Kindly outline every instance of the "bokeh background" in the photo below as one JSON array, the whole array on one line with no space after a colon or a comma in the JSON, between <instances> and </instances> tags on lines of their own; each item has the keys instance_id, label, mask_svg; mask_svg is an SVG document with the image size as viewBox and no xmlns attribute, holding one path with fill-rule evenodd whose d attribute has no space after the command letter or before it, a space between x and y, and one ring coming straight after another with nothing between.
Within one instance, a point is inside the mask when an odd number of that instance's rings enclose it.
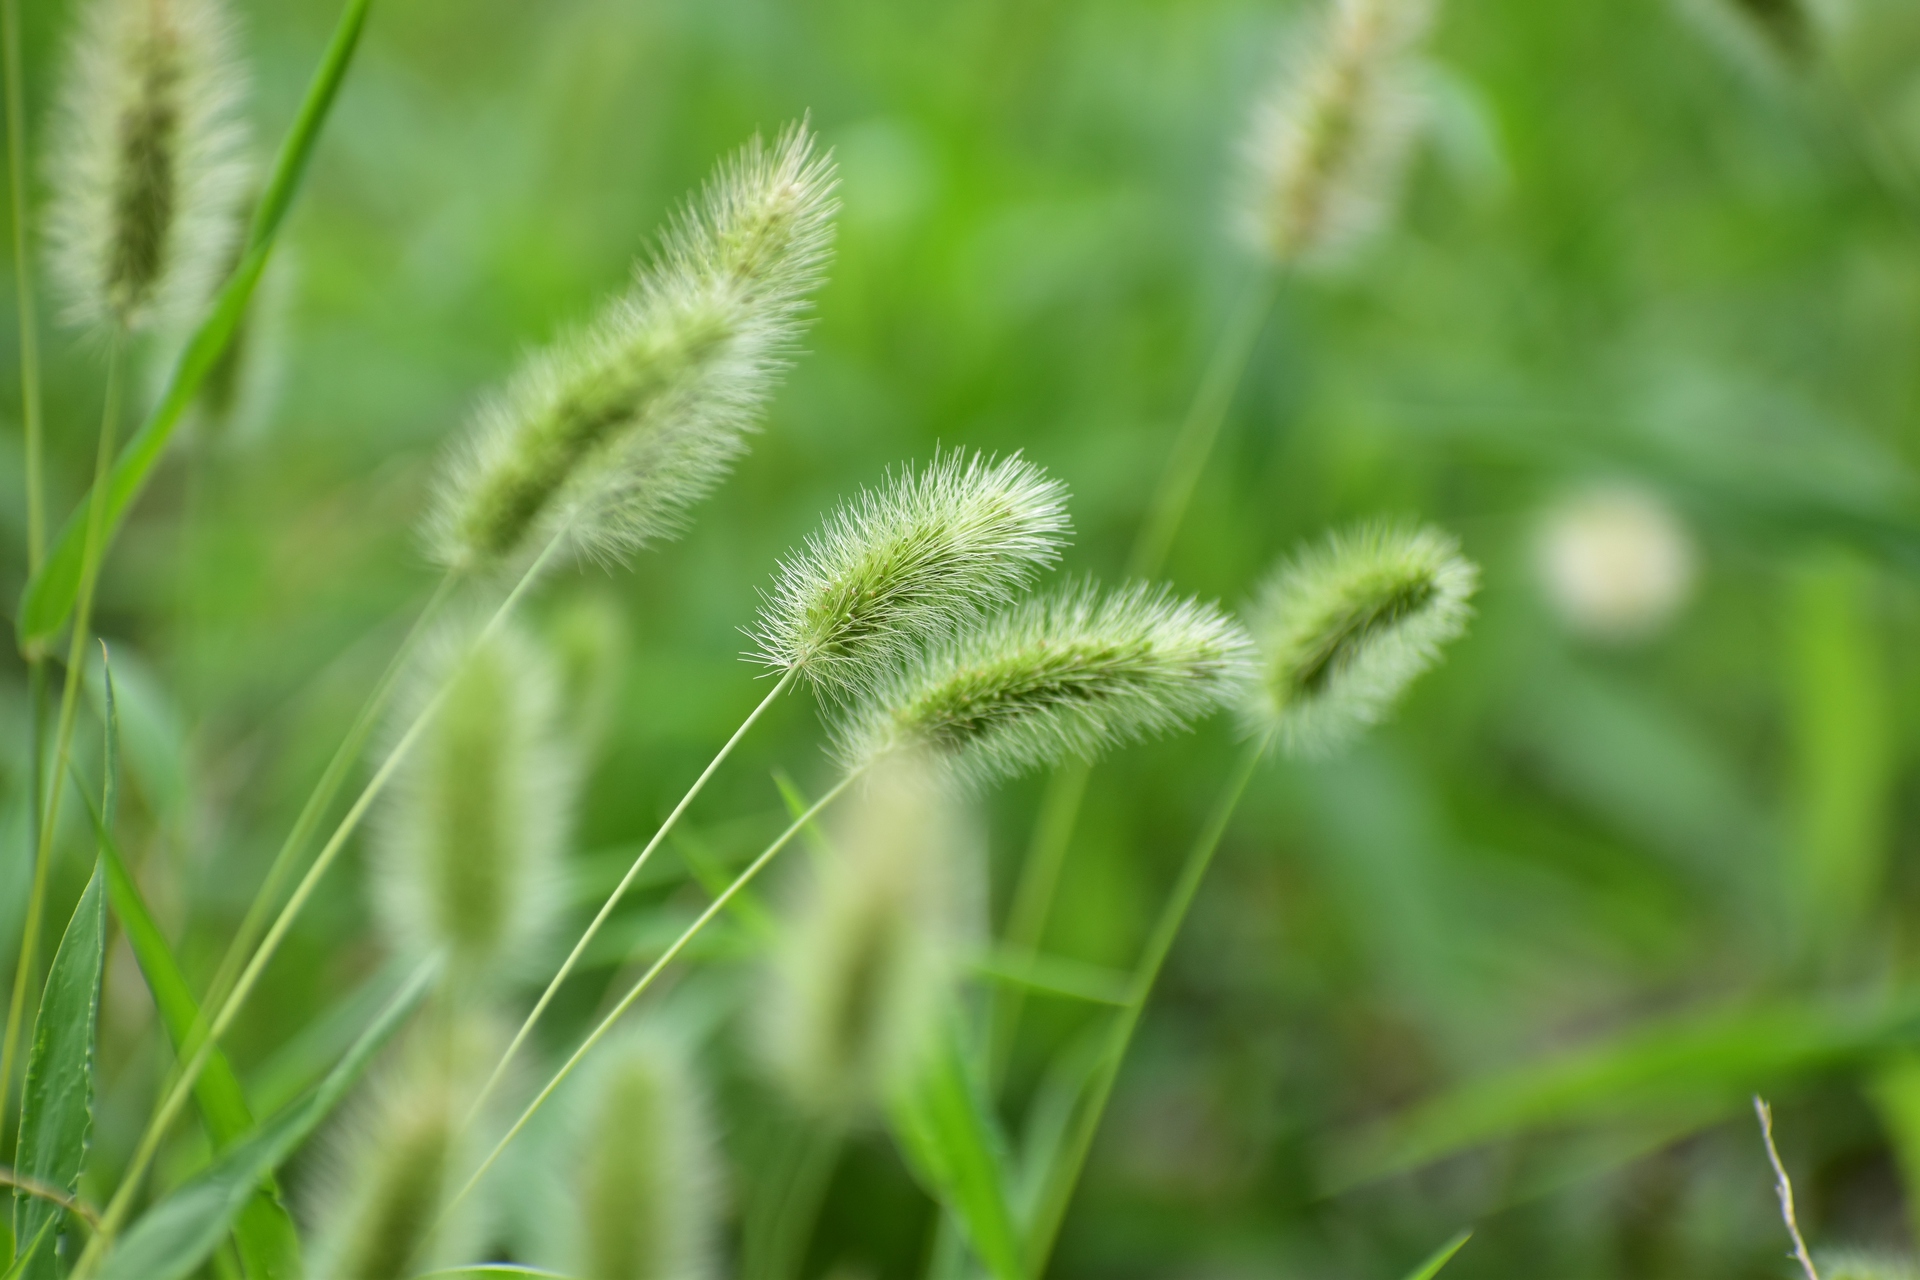
<instances>
[{"instance_id":1,"label":"bokeh background","mask_svg":"<svg viewBox=\"0 0 1920 1280\"><path fill-rule=\"evenodd\" d=\"M1459 1227L1477 1228L1449 1276L1703 1279L1783 1275L1785 1241L1747 1095L1768 1092L1815 1243L1909 1250L1920 1213L1920 989L1915 986L1920 510L1920 9L1905 0L1853 0L1805 67L1757 54L1667 1L1451 0L1435 33L1432 118L1395 229L1344 272L1290 283L1265 329L1165 575L1183 590L1238 603L1277 556L1328 526L1385 514L1440 522L1486 570L1474 629L1391 723L1336 761L1273 766L1256 781L1153 1003L1052 1267L1060 1276L1397 1277ZM772 565L839 498L942 445L1026 453L1072 486L1070 572L1115 577L1203 365L1256 265L1231 232L1236 145L1301 5L1287 0L397 0L379 4L292 221L271 407L248 432L182 443L124 531L104 581L100 617L126 700L130 840L151 895L203 979L299 804L432 579L414 532L435 459L479 395L525 350L588 313L720 155L807 112L843 168L840 251L810 339L748 455L682 538L620 569L578 568L545 588L533 616L577 661L601 735L573 858L583 911L764 689L739 654ZM1236 747L1224 719L1194 737L1127 750L1096 770L1046 946L1056 956L1125 970ZM563 1002L557 1044L700 894L680 876L745 858L785 820L776 775L816 790L830 778L814 706L787 698L697 805L670 868ZM235 1036L234 1057L258 1099L285 1096L342 1035L334 1009L382 967L357 862L327 883ZM806 1274L919 1275L934 1221L883 1134L854 1141L837 1169ZM110 974L97 1176L111 1177L162 1070L136 969L122 953ZM336 13L330 0L242 4L262 147L283 129ZM99 353L47 327L54 512L69 509L91 464ZM1083 1005L1030 998L1003 1117L1015 1131L1050 1058L1093 1024ZM14 949L27 869L20 848L22 676L5 683L8 851L0 857L0 953ZM721 1033L713 1057L737 1167L750 1171L767 1117L746 1053ZM996 916L1024 852L1043 780L1026 779L988 801ZM0 599L14 599L24 555L18 429L0 432ZM29 92L41 119L67 7L27 5ZM51 917L63 920L89 864L77 824L62 847ZM698 972L722 1002L756 980L721 940ZM9 359L0 414L19 404Z\"/></svg>"}]
</instances>

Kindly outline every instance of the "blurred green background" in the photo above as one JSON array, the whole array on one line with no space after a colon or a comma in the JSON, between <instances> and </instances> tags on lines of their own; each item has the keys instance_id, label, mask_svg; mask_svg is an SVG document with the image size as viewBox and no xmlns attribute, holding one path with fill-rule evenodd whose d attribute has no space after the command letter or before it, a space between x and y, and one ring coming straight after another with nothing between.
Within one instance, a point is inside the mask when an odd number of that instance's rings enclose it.
<instances>
[{"instance_id":1,"label":"blurred green background","mask_svg":"<svg viewBox=\"0 0 1920 1280\"><path fill-rule=\"evenodd\" d=\"M1183 590L1238 603L1277 555L1332 523L1396 514L1442 523L1486 569L1474 630L1386 727L1334 762L1270 767L1242 811L1149 1013L1053 1266L1055 1276L1394 1277L1464 1225L1478 1230L1448 1276L1709 1278L1783 1275L1785 1242L1746 1095L1769 1093L1815 1243L1908 1249L1920 1214L1920 998L1911 921L1919 917L1920 492L1908 457L1920 449L1920 6L1857 0L1816 70L1800 77L1740 56L1665 1L1452 0L1435 36L1434 118L1394 230L1347 273L1290 284L1266 329L1166 575ZM843 168L839 253L809 341L752 449L679 543L551 582L534 611L554 635L625 646L593 696L605 728L577 838L583 910L765 688L738 655L772 565L839 498L942 445L1027 453L1072 486L1072 572L1117 576L1180 416L1253 263L1229 231L1235 145L1300 5L1278 0L382 0L292 220L282 375L269 419L245 439L179 446L115 549L97 618L126 687L131 844L153 897L203 980L295 811L432 579L413 529L439 449L520 353L588 313L720 155L807 112ZM1046 945L1057 955L1125 969L1236 747L1224 719L1193 737L1129 750L1097 769ZM1630 485L1671 514L1697 566L1690 598L1628 640L1587 635L1556 611L1539 565L1546 513L1594 485ZM302 1030L381 964L356 865L329 881L235 1036L235 1063L268 1093ZM838 1170L807 1273L919 1274L933 1217L879 1134L855 1143ZM681 858L740 859L785 819L774 772L817 790L830 776L810 698L789 697L694 809ZM121 1162L162 1067L131 961L112 967L96 1175ZM330 0L244 4L262 148L283 129L336 13ZM92 462L99 355L47 325L54 514L68 511ZM1080 1005L1031 998L1005 1117L1016 1126L1049 1056L1091 1023ZM991 798L994 903L1003 910L1043 783L1031 778ZM14 599L24 558L18 429L0 434L0 599ZM45 104L66 6L27 5L29 95ZM751 1070L723 1036L714 1059L743 1098L727 1140L744 1166L757 1142ZM0 856L0 953L15 948L26 866L15 833ZM6 683L8 831L20 831L22 677ZM568 988L554 1042L574 1032L621 970L605 963ZM64 919L89 862L77 822L62 849L50 918ZM676 883L627 912L633 933L700 894ZM703 979L751 983L720 947ZM0 406L19 405L10 359Z\"/></svg>"}]
</instances>

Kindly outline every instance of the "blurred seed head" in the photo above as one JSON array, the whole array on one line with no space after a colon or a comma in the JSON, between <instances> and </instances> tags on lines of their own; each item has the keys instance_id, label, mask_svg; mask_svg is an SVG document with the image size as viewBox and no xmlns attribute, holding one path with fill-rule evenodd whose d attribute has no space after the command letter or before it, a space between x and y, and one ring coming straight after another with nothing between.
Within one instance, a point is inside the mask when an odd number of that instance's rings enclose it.
<instances>
[{"instance_id":1,"label":"blurred seed head","mask_svg":"<svg viewBox=\"0 0 1920 1280\"><path fill-rule=\"evenodd\" d=\"M411 1029L395 1050L393 1061L381 1070L336 1123L321 1149L312 1216L311 1274L318 1280L403 1280L439 1262L463 1261L480 1240L474 1215L456 1212L428 1236L445 1203L471 1167L476 1143L459 1129L477 1082L472 1066L489 1062L496 1038L489 1024L440 1012L443 1021L424 1020Z\"/></svg>"},{"instance_id":2,"label":"blurred seed head","mask_svg":"<svg viewBox=\"0 0 1920 1280\"><path fill-rule=\"evenodd\" d=\"M872 1115L883 1105L887 1092L917 1065L953 994L957 965L974 932L979 848L972 823L935 762L919 752L904 752L883 760L857 788L834 827L830 844L784 913L782 937L766 989L765 1042L769 1062L797 1100L822 1117L848 1124Z\"/></svg>"},{"instance_id":3,"label":"blurred seed head","mask_svg":"<svg viewBox=\"0 0 1920 1280\"><path fill-rule=\"evenodd\" d=\"M1920 1280L1920 1271L1911 1260L1891 1255L1854 1251L1839 1251L1819 1254L1816 1261L1821 1280Z\"/></svg>"},{"instance_id":4,"label":"blurred seed head","mask_svg":"<svg viewBox=\"0 0 1920 1280\"><path fill-rule=\"evenodd\" d=\"M1257 108L1242 152L1244 168L1240 223L1251 243L1279 266L1327 270L1342 265L1388 224L1394 214L1412 149L1426 114L1418 52L1432 20L1432 0L1334 0L1316 27L1290 45L1273 88Z\"/></svg>"},{"instance_id":5,"label":"blurred seed head","mask_svg":"<svg viewBox=\"0 0 1920 1280\"><path fill-rule=\"evenodd\" d=\"M542 1176L565 1183L560 1195L541 1197L545 1210L534 1248L539 1261L579 1280L703 1280L716 1274L725 1201L722 1168L709 1101L682 1037L659 1026L645 1024L616 1035L566 1087L560 1102L560 1138L564 1145L545 1166Z\"/></svg>"},{"instance_id":6,"label":"blurred seed head","mask_svg":"<svg viewBox=\"0 0 1920 1280\"><path fill-rule=\"evenodd\" d=\"M434 555L447 566L483 568L528 559L558 533L586 554L616 559L680 529L689 507L704 496L739 454L801 331L807 296L820 283L831 249L835 178L831 157L815 154L813 134L796 123L768 147L757 138L718 170L696 203L676 219L654 258L592 324L529 358L501 393L484 402L471 431L445 467L428 525Z\"/></svg>"},{"instance_id":7,"label":"blurred seed head","mask_svg":"<svg viewBox=\"0 0 1920 1280\"><path fill-rule=\"evenodd\" d=\"M1376 524L1334 534L1284 560L1261 586L1248 617L1260 651L1263 672L1247 712L1255 732L1274 732L1282 749L1295 756L1330 752L1382 719L1407 686L1437 661L1442 646L1464 633L1478 576L1477 568L1459 554L1456 540L1439 530Z\"/></svg>"},{"instance_id":8,"label":"blurred seed head","mask_svg":"<svg viewBox=\"0 0 1920 1280\"><path fill-rule=\"evenodd\" d=\"M1663 630L1691 597L1697 574L1698 553L1692 537L1673 509L1656 492L1628 483L1611 483L1571 495L1554 504L1543 516L1536 540L1536 568L1548 600L1564 624L1576 634L1604 642L1628 642L1647 639Z\"/></svg>"},{"instance_id":9,"label":"blurred seed head","mask_svg":"<svg viewBox=\"0 0 1920 1280\"><path fill-rule=\"evenodd\" d=\"M47 154L51 201L46 214L50 276L66 321L79 326L130 331L199 304L219 266L225 220L246 173L240 159L245 137L238 115L245 84L234 54L227 15L217 0L92 0L73 43Z\"/></svg>"},{"instance_id":10,"label":"blurred seed head","mask_svg":"<svg viewBox=\"0 0 1920 1280\"><path fill-rule=\"evenodd\" d=\"M1113 746L1181 728L1240 698L1251 671L1251 643L1242 627L1214 605L1176 598L1168 590L1140 584L1104 593L1088 583L1031 600L995 617L978 619L879 681L847 711L835 733L837 756L849 768L859 768L893 751L924 747L934 761L960 777L981 783L1074 756L1090 758Z\"/></svg>"},{"instance_id":11,"label":"blurred seed head","mask_svg":"<svg viewBox=\"0 0 1920 1280\"><path fill-rule=\"evenodd\" d=\"M1009 603L1040 570L1056 562L1068 526L1063 485L1017 454L997 461L956 451L936 458L917 474L909 468L836 510L800 552L781 562L774 589L750 635L758 642L757 660L772 668L802 672L819 689L842 696L867 687L929 637L949 632L982 608Z\"/></svg>"},{"instance_id":12,"label":"blurred seed head","mask_svg":"<svg viewBox=\"0 0 1920 1280\"><path fill-rule=\"evenodd\" d=\"M456 980L479 981L511 972L541 940L558 904L555 883L577 789L577 757L560 733L555 675L546 654L523 633L505 628L469 654L466 628L451 632L422 663L410 697L400 701L396 724L409 725L439 689L447 689L444 702L395 778L373 850L379 918L396 947L420 953L445 948Z\"/></svg>"},{"instance_id":13,"label":"blurred seed head","mask_svg":"<svg viewBox=\"0 0 1920 1280\"><path fill-rule=\"evenodd\" d=\"M574 744L583 762L591 761L600 749L614 717L631 648L631 634L626 616L615 600L595 591L575 594L555 608L547 619L542 633L558 667L561 714L567 739Z\"/></svg>"}]
</instances>

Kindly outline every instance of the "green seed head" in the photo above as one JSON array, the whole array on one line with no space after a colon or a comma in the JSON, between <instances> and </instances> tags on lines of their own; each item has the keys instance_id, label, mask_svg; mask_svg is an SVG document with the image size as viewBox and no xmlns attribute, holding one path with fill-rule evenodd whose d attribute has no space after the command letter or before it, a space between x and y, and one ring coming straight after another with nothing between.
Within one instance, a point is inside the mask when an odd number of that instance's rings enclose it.
<instances>
[{"instance_id":1,"label":"green seed head","mask_svg":"<svg viewBox=\"0 0 1920 1280\"><path fill-rule=\"evenodd\" d=\"M916 1064L952 995L956 964L971 936L977 897L978 844L972 825L931 759L909 751L887 758L860 785L833 831L832 841L790 903L766 992L764 1040L770 1064L795 1098L815 1113L846 1123L875 1114L889 1088Z\"/></svg>"},{"instance_id":2,"label":"green seed head","mask_svg":"<svg viewBox=\"0 0 1920 1280\"><path fill-rule=\"evenodd\" d=\"M1242 627L1217 608L1141 584L1105 594L1087 584L1029 601L994 618L976 620L879 682L846 713L836 731L837 755L848 768L859 768L893 751L922 747L947 770L980 783L1072 757L1090 758L1115 745L1182 728L1239 698L1251 671L1251 643Z\"/></svg>"},{"instance_id":3,"label":"green seed head","mask_svg":"<svg viewBox=\"0 0 1920 1280\"><path fill-rule=\"evenodd\" d=\"M919 473L908 470L836 511L802 551L781 564L775 587L751 636L760 644L756 658L770 667L801 672L819 688L840 696L867 687L928 637L949 632L979 609L1006 604L1043 568L1055 562L1067 526L1063 486L1017 455L998 461L953 453L938 457Z\"/></svg>"},{"instance_id":4,"label":"green seed head","mask_svg":"<svg viewBox=\"0 0 1920 1280\"><path fill-rule=\"evenodd\" d=\"M444 473L430 520L429 541L438 560L452 567L486 567L526 560L558 534L588 554L617 558L679 529L688 508L707 492L739 454L801 331L808 296L821 279L831 246L834 174L830 158L815 154L812 133L795 124L769 148L756 139L715 175L694 207L676 219L657 256L593 324L531 357L500 394L488 400Z\"/></svg>"},{"instance_id":5,"label":"green seed head","mask_svg":"<svg viewBox=\"0 0 1920 1280\"><path fill-rule=\"evenodd\" d=\"M73 47L49 150L49 270L66 319L75 325L131 331L201 303L219 266L226 217L245 178L238 110L245 84L231 53L227 17L216 0L93 0Z\"/></svg>"},{"instance_id":6,"label":"green seed head","mask_svg":"<svg viewBox=\"0 0 1920 1280\"><path fill-rule=\"evenodd\" d=\"M1263 670L1247 714L1257 732L1275 732L1283 749L1295 755L1331 751L1383 716L1407 685L1436 661L1441 647L1464 631L1478 570L1459 555L1454 539L1435 530L1376 525L1336 535L1282 563L1267 580L1250 612L1250 624L1260 649Z\"/></svg>"},{"instance_id":7,"label":"green seed head","mask_svg":"<svg viewBox=\"0 0 1920 1280\"><path fill-rule=\"evenodd\" d=\"M561 736L554 676L543 650L517 631L504 630L476 649L449 640L423 667L398 723L409 724L436 691L445 688L445 698L396 778L374 852L381 921L397 946L419 953L445 948L453 974L466 981L509 973L537 945L551 919L558 859L569 827L578 777L574 753Z\"/></svg>"},{"instance_id":8,"label":"green seed head","mask_svg":"<svg viewBox=\"0 0 1920 1280\"><path fill-rule=\"evenodd\" d=\"M1431 20L1431 0L1335 0L1322 25L1289 52L1273 91L1258 108L1244 150L1245 173L1240 223L1250 241L1280 267L1329 268L1344 263L1391 220L1412 146L1423 121L1417 54Z\"/></svg>"}]
</instances>

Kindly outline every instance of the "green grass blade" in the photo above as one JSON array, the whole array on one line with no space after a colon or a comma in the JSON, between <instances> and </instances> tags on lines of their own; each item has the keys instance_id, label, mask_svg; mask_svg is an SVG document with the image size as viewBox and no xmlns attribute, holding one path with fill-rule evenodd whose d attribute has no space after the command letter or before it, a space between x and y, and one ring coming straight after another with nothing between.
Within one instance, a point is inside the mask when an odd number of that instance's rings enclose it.
<instances>
[{"instance_id":1,"label":"green grass blade","mask_svg":"<svg viewBox=\"0 0 1920 1280\"><path fill-rule=\"evenodd\" d=\"M153 1207L130 1228L96 1274L100 1280L180 1280L193 1272L219 1244L263 1180L302 1144L324 1118L334 1110L380 1050L427 994L438 967L437 961L422 966L328 1076L311 1093L218 1158L207 1170Z\"/></svg>"},{"instance_id":2,"label":"green grass blade","mask_svg":"<svg viewBox=\"0 0 1920 1280\"><path fill-rule=\"evenodd\" d=\"M54 958L42 996L27 1071L14 1171L21 1176L70 1195L76 1194L91 1134L96 1035L104 956L105 904L101 873L97 868L77 905ZM14 1232L16 1240L29 1240L66 1211L42 1199L15 1193ZM58 1257L52 1250L42 1249L21 1273L26 1280L53 1280L59 1273Z\"/></svg>"},{"instance_id":3,"label":"green grass blade","mask_svg":"<svg viewBox=\"0 0 1920 1280\"><path fill-rule=\"evenodd\" d=\"M97 554L103 556L125 514L139 494L204 378L222 356L251 298L357 45L371 0L348 0L297 116L281 146L251 223L246 253L183 352L161 397L117 458L108 479L102 544ZM57 536L44 563L29 578L18 612L18 637L22 648L31 651L43 646L61 627L73 609L80 583L89 499L84 496Z\"/></svg>"},{"instance_id":4,"label":"green grass blade","mask_svg":"<svg viewBox=\"0 0 1920 1280\"><path fill-rule=\"evenodd\" d=\"M986 1104L984 1090L971 1072L957 1027L949 1021L949 1030L929 1053L920 1070L888 1100L889 1123L908 1164L930 1192L959 1223L975 1251L997 1280L1018 1280L1023 1275L1019 1240L1009 1200L1004 1143Z\"/></svg>"},{"instance_id":5,"label":"green grass blade","mask_svg":"<svg viewBox=\"0 0 1920 1280\"><path fill-rule=\"evenodd\" d=\"M1442 1246L1408 1276L1406 1280L1432 1280L1465 1244L1471 1238L1472 1230L1463 1230Z\"/></svg>"},{"instance_id":6,"label":"green grass blade","mask_svg":"<svg viewBox=\"0 0 1920 1280\"><path fill-rule=\"evenodd\" d=\"M47 1242L57 1222L57 1218L49 1217L38 1230L0 1280L24 1280L26 1270L33 1262L36 1255Z\"/></svg>"},{"instance_id":7,"label":"green grass blade","mask_svg":"<svg viewBox=\"0 0 1920 1280\"><path fill-rule=\"evenodd\" d=\"M176 1052L193 1036L201 1014L176 960L148 910L116 844L89 801L88 810L95 827L111 909L122 926ZM237 1222L234 1233L246 1275L264 1280L293 1280L303 1274L297 1231L270 1178L259 1187ZM254 1122L240 1084L224 1054L216 1047L195 1086L194 1096L216 1152L225 1149L254 1129Z\"/></svg>"}]
</instances>

